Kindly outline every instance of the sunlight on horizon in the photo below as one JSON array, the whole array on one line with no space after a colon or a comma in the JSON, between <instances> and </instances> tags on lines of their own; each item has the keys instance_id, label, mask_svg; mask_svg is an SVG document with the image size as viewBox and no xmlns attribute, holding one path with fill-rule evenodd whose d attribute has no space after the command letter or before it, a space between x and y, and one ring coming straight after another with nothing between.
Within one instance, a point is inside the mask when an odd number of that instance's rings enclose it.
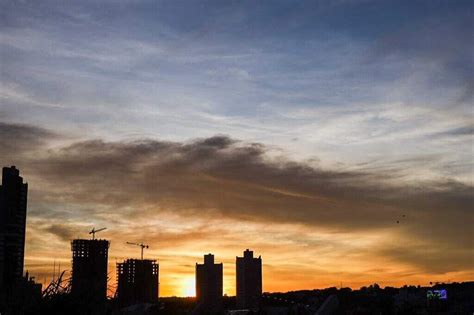
<instances>
[{"instance_id":1,"label":"sunlight on horizon","mask_svg":"<svg viewBox=\"0 0 474 315\"><path fill-rule=\"evenodd\" d=\"M183 295L183 296L190 297L194 297L196 296L195 285L195 279L193 278L187 278L183 279L182 289L181 291Z\"/></svg>"}]
</instances>

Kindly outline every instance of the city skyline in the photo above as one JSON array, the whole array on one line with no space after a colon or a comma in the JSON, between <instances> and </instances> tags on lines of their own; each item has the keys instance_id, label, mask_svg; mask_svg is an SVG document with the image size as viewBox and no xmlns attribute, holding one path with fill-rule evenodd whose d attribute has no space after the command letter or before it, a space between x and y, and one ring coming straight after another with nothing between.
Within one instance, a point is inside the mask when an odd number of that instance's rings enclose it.
<instances>
[{"instance_id":1,"label":"city skyline","mask_svg":"<svg viewBox=\"0 0 474 315\"><path fill-rule=\"evenodd\" d=\"M235 296L235 256L248 247L263 257L263 291L270 292L343 286L357 288L377 282L380 286L424 285L438 281L466 281L474 279L473 254L473 115L472 2L376 1L226 2L124 1L37 2L1 1L0 38L0 166L16 165L29 187L24 270L44 284L50 282L54 265L71 270L70 240L89 238L90 229L106 227L97 237L111 240L108 267L111 284L115 284L116 262L140 257L140 248L126 243L147 243L143 258L160 261L160 297L194 295L195 263L201 261L203 253L213 253L224 266L223 292Z\"/></svg>"}]
</instances>

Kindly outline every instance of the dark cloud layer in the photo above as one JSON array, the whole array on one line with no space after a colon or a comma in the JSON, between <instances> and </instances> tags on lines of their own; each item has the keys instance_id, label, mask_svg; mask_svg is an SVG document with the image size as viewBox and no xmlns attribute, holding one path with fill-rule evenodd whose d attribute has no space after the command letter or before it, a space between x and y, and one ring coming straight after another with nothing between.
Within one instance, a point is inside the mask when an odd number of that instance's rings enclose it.
<instances>
[{"instance_id":1,"label":"dark cloud layer","mask_svg":"<svg viewBox=\"0 0 474 315\"><path fill-rule=\"evenodd\" d=\"M448 130L441 132L436 133L431 136L436 137L453 137L453 136L457 137L464 136L473 136L474 134L474 126L470 125L469 126L465 126Z\"/></svg>"},{"instance_id":2,"label":"dark cloud layer","mask_svg":"<svg viewBox=\"0 0 474 315\"><path fill-rule=\"evenodd\" d=\"M71 224L66 224L62 223L64 224L51 224L45 227L44 228L44 232L45 231L52 234L56 236L60 239L65 242L71 242L69 241L78 235L79 235L79 229L73 225Z\"/></svg>"},{"instance_id":3,"label":"dark cloud layer","mask_svg":"<svg viewBox=\"0 0 474 315\"><path fill-rule=\"evenodd\" d=\"M293 162L282 157L270 159L266 145L242 142L223 135L184 143L149 140L126 142L108 142L97 140L78 142L48 152L42 157L32 156L25 148L35 147L52 134L33 127L2 124L1 143L7 145L10 153L16 156L30 176L30 186L41 191L38 198L44 202L87 205L96 205L127 217L130 213L153 217L166 210L189 218L195 216L218 216L275 223L286 222L304 224L317 229L331 229L335 231L354 232L369 230L399 229L403 240L412 239L413 245L404 252L397 249L381 248L380 252L395 259L415 264L425 269L437 271L454 271L471 266L472 258L473 188L465 184L448 180L435 182L402 184L397 182L396 169L392 174L371 172L353 172L319 169L301 162ZM51 226L51 232L66 239L70 237L69 233L56 226ZM13 135L18 140L14 142L4 139ZM420 247L429 247L431 251L419 251ZM2 155L2 164L10 163Z\"/></svg>"},{"instance_id":4,"label":"dark cloud layer","mask_svg":"<svg viewBox=\"0 0 474 315\"><path fill-rule=\"evenodd\" d=\"M30 152L40 147L45 141L54 137L54 133L38 127L27 125L6 123L0 121L0 144L2 160L6 160L8 158L14 157L25 152Z\"/></svg>"}]
</instances>

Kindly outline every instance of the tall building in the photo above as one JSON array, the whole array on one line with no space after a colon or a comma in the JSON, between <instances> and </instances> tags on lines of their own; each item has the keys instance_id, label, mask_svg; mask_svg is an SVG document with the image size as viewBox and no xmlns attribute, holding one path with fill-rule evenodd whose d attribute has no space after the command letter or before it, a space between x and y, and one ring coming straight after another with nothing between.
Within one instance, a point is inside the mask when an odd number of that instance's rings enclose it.
<instances>
[{"instance_id":1,"label":"tall building","mask_svg":"<svg viewBox=\"0 0 474 315\"><path fill-rule=\"evenodd\" d=\"M117 264L117 279L118 283L117 288L117 297L120 305L124 306L142 303L153 303L157 302L159 293L159 266L156 262L156 260L140 259L129 259Z\"/></svg>"},{"instance_id":2,"label":"tall building","mask_svg":"<svg viewBox=\"0 0 474 315\"><path fill-rule=\"evenodd\" d=\"M97 239L88 240L84 239L76 239L71 242L72 258L72 267L71 294L79 301L84 304L91 304L105 302L107 295L107 273L109 241L105 240Z\"/></svg>"},{"instance_id":3,"label":"tall building","mask_svg":"<svg viewBox=\"0 0 474 315\"><path fill-rule=\"evenodd\" d=\"M218 313L222 310L223 282L223 263L215 264L214 261L214 255L210 254L204 255L204 264L196 264L196 296L199 308L201 313Z\"/></svg>"},{"instance_id":4,"label":"tall building","mask_svg":"<svg viewBox=\"0 0 474 315\"><path fill-rule=\"evenodd\" d=\"M23 273L25 238L26 215L27 207L27 195L28 187L27 183L23 183L23 179L19 174L19 170L14 166L9 167L3 167L2 174L2 183L0 187L0 295L4 294L3 299L7 295L11 295L14 288L18 283L22 281Z\"/></svg>"},{"instance_id":5,"label":"tall building","mask_svg":"<svg viewBox=\"0 0 474 315\"><path fill-rule=\"evenodd\" d=\"M258 309L260 305L260 301L262 294L262 262L261 257L255 258L253 256L253 252L248 249L244 251L244 257L236 257L236 283L237 303L237 307L243 309Z\"/></svg>"}]
</instances>

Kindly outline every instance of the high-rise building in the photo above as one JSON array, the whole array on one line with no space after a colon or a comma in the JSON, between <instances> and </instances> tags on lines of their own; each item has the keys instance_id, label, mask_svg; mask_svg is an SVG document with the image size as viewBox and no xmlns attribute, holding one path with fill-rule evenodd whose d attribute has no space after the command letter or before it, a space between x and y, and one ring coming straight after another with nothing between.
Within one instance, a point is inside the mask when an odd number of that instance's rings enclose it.
<instances>
[{"instance_id":1,"label":"high-rise building","mask_svg":"<svg viewBox=\"0 0 474 315\"><path fill-rule=\"evenodd\" d=\"M76 239L71 242L72 258L72 268L71 293L76 299L82 303L91 304L105 302L107 295L107 272L109 241L98 239Z\"/></svg>"},{"instance_id":2,"label":"high-rise building","mask_svg":"<svg viewBox=\"0 0 474 315\"><path fill-rule=\"evenodd\" d=\"M214 255L208 254L204 256L204 264L200 264L196 263L196 296L199 308L201 313L211 314L214 313L218 313L222 310L223 282L223 263L218 264L214 263Z\"/></svg>"},{"instance_id":3,"label":"high-rise building","mask_svg":"<svg viewBox=\"0 0 474 315\"><path fill-rule=\"evenodd\" d=\"M19 174L19 170L14 166L9 167L3 167L2 174L2 183L0 187L0 295L3 294L9 295L22 279L23 275L25 236L26 217L27 205L27 195L28 187L27 183L23 183L23 179Z\"/></svg>"},{"instance_id":4,"label":"high-rise building","mask_svg":"<svg viewBox=\"0 0 474 315\"><path fill-rule=\"evenodd\" d=\"M241 309L258 309L260 305L260 301L262 294L262 262L261 257L255 258L253 256L253 252L248 249L244 251L244 257L236 257L236 283L237 307Z\"/></svg>"},{"instance_id":5,"label":"high-rise building","mask_svg":"<svg viewBox=\"0 0 474 315\"><path fill-rule=\"evenodd\" d=\"M117 264L117 297L120 305L124 306L142 303L153 303L157 302L159 293L159 266L156 262L156 260L140 259L129 259Z\"/></svg>"}]
</instances>

